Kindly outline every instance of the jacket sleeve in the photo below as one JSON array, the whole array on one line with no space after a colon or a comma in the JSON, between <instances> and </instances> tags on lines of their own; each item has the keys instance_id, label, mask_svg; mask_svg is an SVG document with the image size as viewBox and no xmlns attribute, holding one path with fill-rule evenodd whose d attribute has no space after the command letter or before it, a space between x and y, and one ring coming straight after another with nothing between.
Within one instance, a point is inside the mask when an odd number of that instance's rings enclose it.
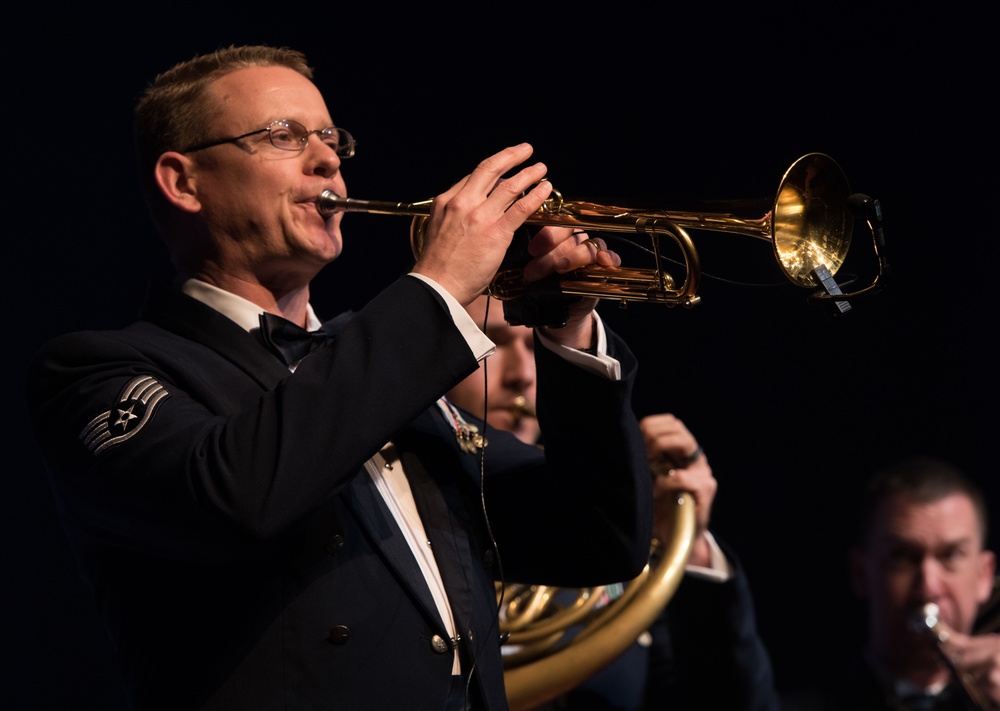
<instances>
[{"instance_id":1,"label":"jacket sleeve","mask_svg":"<svg viewBox=\"0 0 1000 711\"><path fill-rule=\"evenodd\" d=\"M516 549L517 555L505 555L506 579L571 587L595 585L632 579L647 564L651 537L652 506L650 476L642 437L631 407L631 392L637 365L627 346L615 334L608 332L610 351L622 364L622 378L618 381L590 373L567 362L541 345L536 345L538 418L544 438L545 466L543 470L519 469L486 483L488 513L502 552ZM495 470L504 470L504 452L486 447Z\"/></svg>"},{"instance_id":2,"label":"jacket sleeve","mask_svg":"<svg viewBox=\"0 0 1000 711\"><path fill-rule=\"evenodd\" d=\"M733 568L733 578L721 583L686 575L652 630L653 640L650 650L647 708L723 708L735 711L777 711L780 707L769 654L757 630L753 599L746 575L739 561L727 546L720 542Z\"/></svg>"}]
</instances>

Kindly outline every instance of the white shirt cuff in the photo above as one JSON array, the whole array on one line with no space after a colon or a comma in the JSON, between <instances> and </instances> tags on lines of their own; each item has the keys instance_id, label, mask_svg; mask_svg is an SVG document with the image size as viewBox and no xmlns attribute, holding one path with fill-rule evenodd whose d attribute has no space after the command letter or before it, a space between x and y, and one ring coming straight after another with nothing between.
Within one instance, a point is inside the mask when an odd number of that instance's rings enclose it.
<instances>
[{"instance_id":1,"label":"white shirt cuff","mask_svg":"<svg viewBox=\"0 0 1000 711\"><path fill-rule=\"evenodd\" d=\"M550 350L558 354L565 359L593 373L611 380L621 380L621 366L618 360L607 355L607 338L603 323L598 313L594 311L592 315L596 322L595 329L597 339L596 356L574 348L557 343L545 335L543 331L535 330L541 343Z\"/></svg>"},{"instance_id":2,"label":"white shirt cuff","mask_svg":"<svg viewBox=\"0 0 1000 711\"><path fill-rule=\"evenodd\" d=\"M733 576L731 567L724 553L710 532L706 531L705 536L711 550L711 558L710 567L688 565L684 571L688 574L706 580L717 582L725 582Z\"/></svg>"},{"instance_id":3,"label":"white shirt cuff","mask_svg":"<svg viewBox=\"0 0 1000 711\"><path fill-rule=\"evenodd\" d=\"M570 347L559 344L549 338L540 330L536 330L541 343L550 350L567 360L589 371L612 380L621 380L621 367L618 360L607 355L607 336L601 319L595 310L592 317L596 320L597 348L597 355L592 355ZM489 340L468 313L454 297L435 281L421 274L411 272L410 275L422 281L435 290L446 303L455 323L478 361L492 354L496 348L495 344Z\"/></svg>"}]
</instances>

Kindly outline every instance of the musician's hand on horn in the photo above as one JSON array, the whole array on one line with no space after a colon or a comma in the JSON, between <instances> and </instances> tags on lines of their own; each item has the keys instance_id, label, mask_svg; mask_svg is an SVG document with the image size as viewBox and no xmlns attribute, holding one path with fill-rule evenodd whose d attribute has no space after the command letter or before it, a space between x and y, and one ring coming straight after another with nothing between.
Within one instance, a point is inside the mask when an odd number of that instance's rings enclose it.
<instances>
[{"instance_id":1,"label":"musician's hand on horn","mask_svg":"<svg viewBox=\"0 0 1000 711\"><path fill-rule=\"evenodd\" d=\"M498 269L517 229L538 209L551 192L551 185L543 180L547 169L541 162L525 167L510 177L501 179L504 174L530 157L533 148L527 144L521 144L501 151L481 162L472 173L435 198L425 230L423 246L413 271L434 280L465 306L485 291Z\"/></svg>"},{"instance_id":2,"label":"musician's hand on horn","mask_svg":"<svg viewBox=\"0 0 1000 711\"><path fill-rule=\"evenodd\" d=\"M603 266L619 266L621 262L620 256L608 249L604 239L592 237L582 230L567 227L545 226L528 243L528 252L532 258L524 267L524 277L527 282L536 281L554 273L564 274L580 267L596 264Z\"/></svg>"},{"instance_id":3,"label":"musician's hand on horn","mask_svg":"<svg viewBox=\"0 0 1000 711\"><path fill-rule=\"evenodd\" d=\"M972 685L982 698L989 701L991 709L1000 709L1000 634L969 635L956 632L942 621L938 622L938 631L946 639L941 644L941 650L952 662L958 674L963 675L965 685Z\"/></svg>"},{"instance_id":4,"label":"musician's hand on horn","mask_svg":"<svg viewBox=\"0 0 1000 711\"><path fill-rule=\"evenodd\" d=\"M531 258L523 270L524 279L530 283L554 274L563 274L582 267L594 264L610 267L620 266L622 260L618 254L608 249L604 239L591 237L583 231L566 227L545 226L528 242L528 252ZM600 300L596 298L581 298L568 305L568 317L566 325L560 328L545 328L546 334L554 340L566 346L582 349L592 347L592 313Z\"/></svg>"},{"instance_id":5,"label":"musician's hand on horn","mask_svg":"<svg viewBox=\"0 0 1000 711\"><path fill-rule=\"evenodd\" d=\"M695 497L695 538L689 564L707 567L711 565L711 549L704 535L709 525L712 505L718 486L706 457L696 439L680 419L670 413L644 417L640 422L653 477L654 516L653 535L661 541L669 540L676 508L674 504L679 493L688 492Z\"/></svg>"}]
</instances>

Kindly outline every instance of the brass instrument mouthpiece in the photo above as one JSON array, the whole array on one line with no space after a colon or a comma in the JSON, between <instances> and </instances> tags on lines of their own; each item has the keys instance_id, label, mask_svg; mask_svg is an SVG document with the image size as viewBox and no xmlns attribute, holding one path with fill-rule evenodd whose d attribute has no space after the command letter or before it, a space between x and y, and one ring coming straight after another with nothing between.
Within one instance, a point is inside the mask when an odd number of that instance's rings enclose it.
<instances>
[{"instance_id":1,"label":"brass instrument mouthpiece","mask_svg":"<svg viewBox=\"0 0 1000 711\"><path fill-rule=\"evenodd\" d=\"M522 395L515 396L513 403L513 409L519 416L529 418L536 418L536 412L531 403L527 401L526 397Z\"/></svg>"},{"instance_id":2,"label":"brass instrument mouthpiece","mask_svg":"<svg viewBox=\"0 0 1000 711\"><path fill-rule=\"evenodd\" d=\"M911 621L912 628L916 631L928 631L936 642L942 643L947 640L947 634L940 630L938 626L940 609L937 604L928 602L924 604L914 615Z\"/></svg>"}]
</instances>

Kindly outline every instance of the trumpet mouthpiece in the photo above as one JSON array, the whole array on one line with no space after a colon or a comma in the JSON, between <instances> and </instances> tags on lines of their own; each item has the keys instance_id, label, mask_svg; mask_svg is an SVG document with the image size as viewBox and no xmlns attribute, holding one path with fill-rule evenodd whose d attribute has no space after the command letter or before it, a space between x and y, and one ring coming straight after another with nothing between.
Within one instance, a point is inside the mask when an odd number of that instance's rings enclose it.
<instances>
[{"instance_id":1,"label":"trumpet mouthpiece","mask_svg":"<svg viewBox=\"0 0 1000 711\"><path fill-rule=\"evenodd\" d=\"M340 196L330 190L325 190L320 194L316 200L316 206L321 215L327 217L337 212L344 211L347 199Z\"/></svg>"},{"instance_id":2,"label":"trumpet mouthpiece","mask_svg":"<svg viewBox=\"0 0 1000 711\"><path fill-rule=\"evenodd\" d=\"M919 632L929 632L937 642L941 642L945 641L945 635L938 627L940 609L938 605L934 603L925 603L919 610L915 612L910 622L912 630Z\"/></svg>"}]
</instances>

